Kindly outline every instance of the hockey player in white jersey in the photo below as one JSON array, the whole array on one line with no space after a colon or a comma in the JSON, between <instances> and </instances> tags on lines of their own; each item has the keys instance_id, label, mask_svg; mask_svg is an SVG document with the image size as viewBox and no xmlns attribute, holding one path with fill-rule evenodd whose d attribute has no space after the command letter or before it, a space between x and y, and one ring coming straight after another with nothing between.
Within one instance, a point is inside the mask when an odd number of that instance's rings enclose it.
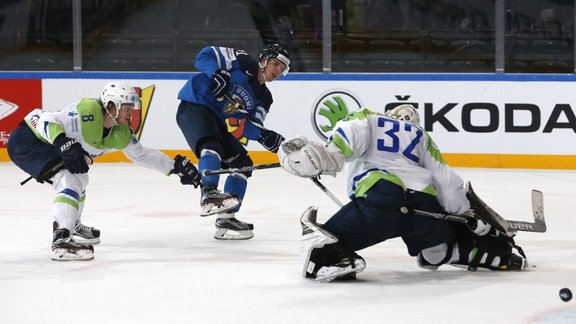
<instances>
[{"instance_id":1,"label":"hockey player in white jersey","mask_svg":"<svg viewBox=\"0 0 576 324\"><path fill-rule=\"evenodd\" d=\"M313 177L321 174L335 174L347 165L349 202L345 205L323 225L316 223L317 208L309 207L302 217L303 237L304 277L325 281L340 279L354 279L357 273L364 270L366 262L355 252L395 237L401 237L406 245L409 255L416 257L419 265L427 269L436 269L443 264L459 265L474 270L478 267L494 270L521 270L527 265L525 258L512 253L512 247L517 247L509 237L492 229L490 225L480 220L473 229L463 224L401 212L402 207L427 211L458 214L472 213L463 181L445 162L440 152L428 134L418 126L419 118L416 110L411 105L402 105L384 115L375 113L366 109L352 114L337 123L327 143L323 144L310 141L303 137L297 137L284 142L278 152L282 167L288 172L301 177Z\"/></svg>"},{"instance_id":2,"label":"hockey player in white jersey","mask_svg":"<svg viewBox=\"0 0 576 324\"><path fill-rule=\"evenodd\" d=\"M60 261L71 260L90 260L94 258L92 244L100 243L100 230L81 224L81 216L85 201L89 166L93 158L109 152L121 150L129 159L142 166L156 170L166 175L178 174L182 184L199 185L200 177L195 167L187 157L177 156L174 160L158 150L147 148L139 143L129 126L133 109L139 109L140 100L134 89L124 82L111 82L105 86L99 99L84 98L59 111L51 112L38 109L31 111L12 133L8 143L8 153L13 162L39 182L47 182L51 184L56 193L52 207L53 225L52 260Z\"/></svg>"}]
</instances>

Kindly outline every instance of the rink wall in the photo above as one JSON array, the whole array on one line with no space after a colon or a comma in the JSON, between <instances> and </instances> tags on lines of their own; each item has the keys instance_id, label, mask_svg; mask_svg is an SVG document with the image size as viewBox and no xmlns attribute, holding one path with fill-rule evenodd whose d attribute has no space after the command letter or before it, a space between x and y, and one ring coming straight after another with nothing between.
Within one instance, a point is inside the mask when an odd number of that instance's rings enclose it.
<instances>
[{"instance_id":1,"label":"rink wall","mask_svg":"<svg viewBox=\"0 0 576 324\"><path fill-rule=\"evenodd\" d=\"M467 167L576 169L576 76L570 75L432 74L295 74L268 84L275 99L265 126L287 136L304 135L313 140L322 140L340 112L351 112L364 107L381 112L403 103L411 103L417 107L424 126L452 166ZM191 154L175 120L178 104L177 93L190 75L183 73L42 73L0 72L0 161L9 161L5 147L10 133L31 109L39 107L49 110L60 109L83 97L97 97L107 81L122 79L141 90L142 109L134 118L132 125L144 145L161 150L172 156L176 154ZM277 161L276 155L265 151L258 143L249 142L242 138L243 120L231 120L228 127L246 146L256 163ZM96 161L109 162L128 161L120 152L99 157Z\"/></svg>"}]
</instances>

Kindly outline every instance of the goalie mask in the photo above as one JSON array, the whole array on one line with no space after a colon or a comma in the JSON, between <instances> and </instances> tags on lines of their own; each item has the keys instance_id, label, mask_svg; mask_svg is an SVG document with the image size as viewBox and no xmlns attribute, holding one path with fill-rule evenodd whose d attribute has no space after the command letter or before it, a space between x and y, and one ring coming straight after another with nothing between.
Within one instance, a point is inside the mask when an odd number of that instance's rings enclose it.
<instances>
[{"instance_id":1,"label":"goalie mask","mask_svg":"<svg viewBox=\"0 0 576 324\"><path fill-rule=\"evenodd\" d=\"M285 77L289 71L290 67L290 61L288 52L285 48L280 45L275 43L276 44L270 44L261 50L258 57L259 65L263 69L267 66L268 60L272 58L277 60L283 63L285 67L282 73ZM261 61L264 61L263 65L262 65Z\"/></svg>"},{"instance_id":2,"label":"goalie mask","mask_svg":"<svg viewBox=\"0 0 576 324\"><path fill-rule=\"evenodd\" d=\"M134 104L133 109L140 109L140 100L135 90L130 86L126 83L122 82L111 82L105 86L100 99L105 109L109 115L115 119L118 117L120 109L122 104ZM108 106L111 101L116 107L116 114L114 115L111 114Z\"/></svg>"},{"instance_id":3,"label":"goalie mask","mask_svg":"<svg viewBox=\"0 0 576 324\"><path fill-rule=\"evenodd\" d=\"M416 109L412 105L406 104L398 106L393 109L386 112L385 116L393 118L399 120L411 123L418 126L420 125L420 120L419 115Z\"/></svg>"}]
</instances>

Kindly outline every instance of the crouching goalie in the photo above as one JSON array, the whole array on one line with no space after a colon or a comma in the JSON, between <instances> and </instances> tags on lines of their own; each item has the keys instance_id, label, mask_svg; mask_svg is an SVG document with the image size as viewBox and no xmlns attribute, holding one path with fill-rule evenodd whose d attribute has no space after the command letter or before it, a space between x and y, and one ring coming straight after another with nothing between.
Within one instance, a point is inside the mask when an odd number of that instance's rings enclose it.
<instances>
[{"instance_id":1,"label":"crouching goalie","mask_svg":"<svg viewBox=\"0 0 576 324\"><path fill-rule=\"evenodd\" d=\"M304 277L322 281L353 279L366 268L366 261L355 252L393 238L401 237L406 245L410 256L416 257L419 266L434 270L445 264L460 266L473 270L480 268L492 270L520 270L528 266L524 254L511 237L491 226L472 210L463 181L444 161L440 152L428 134L420 127L417 111L411 105L402 105L384 115L365 110L357 112L338 122L326 144L309 141L303 136L284 141L278 153L282 167L290 173L302 177L313 177L321 174L335 174L348 164L348 192L351 200L346 204L323 225L316 223L317 208L309 207L302 216L303 237ZM413 214L413 209L442 213L474 215L475 226ZM520 255L513 253L513 248L517 248Z\"/></svg>"}]
</instances>

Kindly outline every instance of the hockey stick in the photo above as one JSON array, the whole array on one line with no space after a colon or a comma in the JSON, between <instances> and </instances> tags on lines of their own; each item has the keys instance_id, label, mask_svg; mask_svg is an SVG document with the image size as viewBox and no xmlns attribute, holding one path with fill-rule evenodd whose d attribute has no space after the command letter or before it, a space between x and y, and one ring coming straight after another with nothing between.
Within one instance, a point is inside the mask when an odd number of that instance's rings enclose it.
<instances>
[{"instance_id":1,"label":"hockey stick","mask_svg":"<svg viewBox=\"0 0 576 324\"><path fill-rule=\"evenodd\" d=\"M261 126L260 126L256 120L245 111L242 102L235 100L229 93L225 93L224 97L231 102L229 103L234 105L233 109L230 111L240 113L247 119L256 127L265 130L267 129ZM319 180L319 176L314 177L310 177L310 180L328 196L340 207L344 206ZM275 167L281 165L277 162ZM224 169L219 171L225 171ZM227 172L221 172L224 173L229 173ZM229 111L226 112L230 113Z\"/></svg>"},{"instance_id":2,"label":"hockey stick","mask_svg":"<svg viewBox=\"0 0 576 324\"><path fill-rule=\"evenodd\" d=\"M207 176L220 174L237 173L247 172L255 170L274 168L280 167L280 163L271 163L267 164L264 164L249 166L238 168L234 168L215 170L205 170L201 172L200 171L201 176Z\"/></svg>"},{"instance_id":3,"label":"hockey stick","mask_svg":"<svg viewBox=\"0 0 576 324\"><path fill-rule=\"evenodd\" d=\"M532 190L532 205L534 222L508 220L502 219L507 223L507 227L503 229L508 233L514 233L519 231L532 232L537 232L541 233L546 232L547 228L546 227L543 208L543 195L541 191L536 190ZM441 219L463 223L467 223L474 219L473 217L462 215L457 215L445 213L438 213L414 209L410 209L406 207L402 207L400 211L404 214L411 212L416 215Z\"/></svg>"},{"instance_id":4,"label":"hockey stick","mask_svg":"<svg viewBox=\"0 0 576 324\"><path fill-rule=\"evenodd\" d=\"M314 176L316 177L310 177L309 179L318 187L340 207L344 206L343 205L342 202L339 201L319 180L319 176Z\"/></svg>"},{"instance_id":5,"label":"hockey stick","mask_svg":"<svg viewBox=\"0 0 576 324\"><path fill-rule=\"evenodd\" d=\"M532 190L532 205L534 222L517 221L501 219L503 221L507 223L507 227L502 229L505 233L514 233L519 231L544 233L547 230L545 222L543 200L543 192L536 190ZM401 213L406 214L410 212L416 215L441 219L468 224L469 222L476 221L473 217L469 216L444 213L439 213L426 211L415 209L410 209L406 207L401 207L400 209ZM340 207L344 205L319 181L318 177L311 177L310 179L327 195Z\"/></svg>"},{"instance_id":6,"label":"hockey stick","mask_svg":"<svg viewBox=\"0 0 576 324\"><path fill-rule=\"evenodd\" d=\"M61 170L65 168L64 163L65 162L61 161L48 170L42 173L40 178L44 181L50 184L52 184L52 180L47 180L57 173ZM85 160L88 165L92 165L93 163L93 159L86 155L84 157ZM33 176L30 176L20 183L22 187L24 185L32 179L33 179ZM47 179L44 178L49 178Z\"/></svg>"},{"instance_id":7,"label":"hockey stick","mask_svg":"<svg viewBox=\"0 0 576 324\"><path fill-rule=\"evenodd\" d=\"M62 161L61 161L48 170L42 173L40 178L43 179L48 175L51 174L55 174L59 171L64 168L64 165ZM20 183L22 187L24 185L32 179L33 179L33 176L30 176ZM53 184L52 183L51 181L46 179L47 180L42 180L48 182L49 184Z\"/></svg>"}]
</instances>

